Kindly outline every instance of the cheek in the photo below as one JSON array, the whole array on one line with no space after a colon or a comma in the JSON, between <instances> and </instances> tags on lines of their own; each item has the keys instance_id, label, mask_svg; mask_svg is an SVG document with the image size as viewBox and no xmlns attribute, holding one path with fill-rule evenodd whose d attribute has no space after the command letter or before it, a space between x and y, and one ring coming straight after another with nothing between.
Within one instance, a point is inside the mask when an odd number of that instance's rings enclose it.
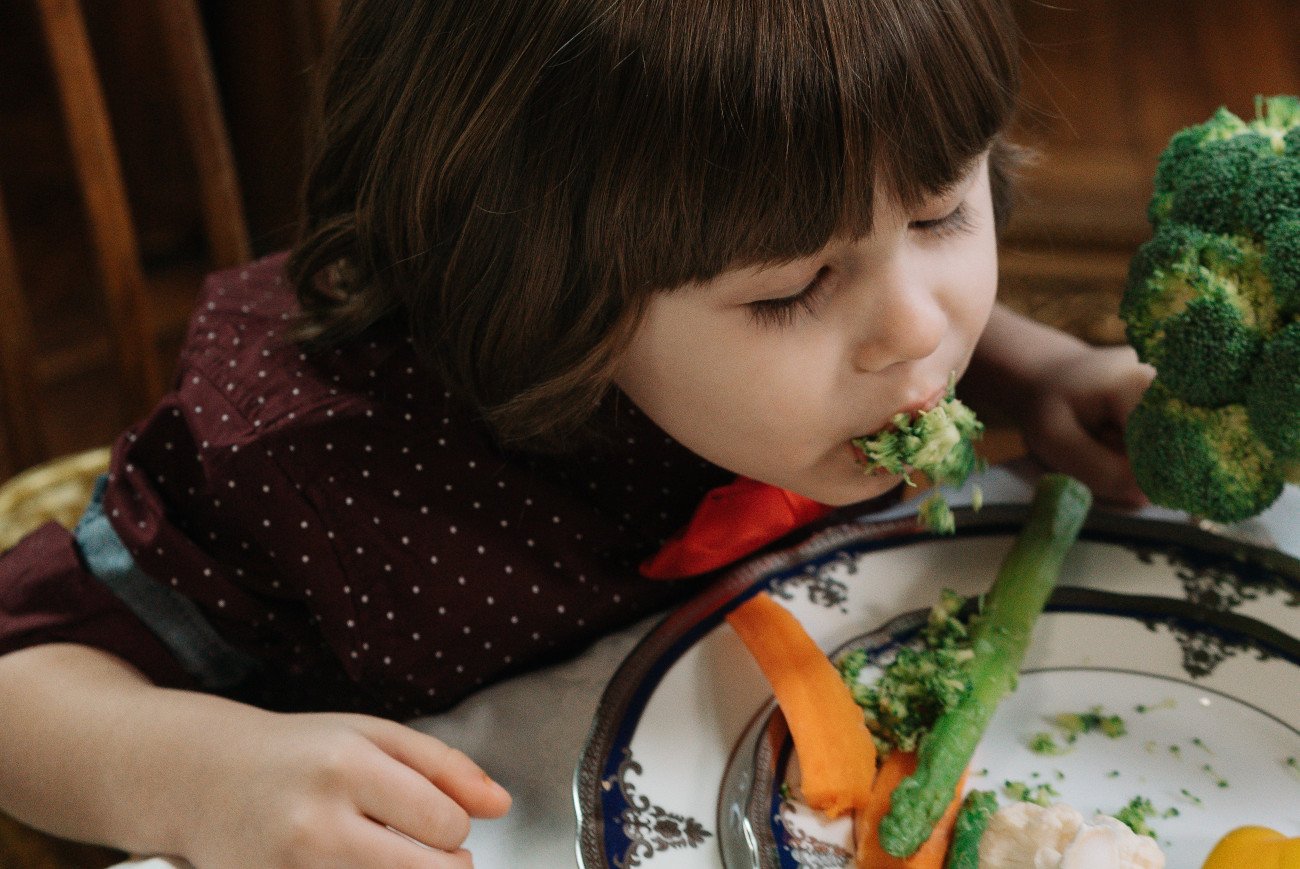
<instances>
[{"instance_id":1,"label":"cheek","mask_svg":"<svg viewBox=\"0 0 1300 869\"><path fill-rule=\"evenodd\" d=\"M803 346L774 335L763 341L750 334L743 341L728 333L725 323L717 323L694 341L681 340L693 331L685 327L677 333L671 353L661 352L667 343L662 334L648 331L630 349L615 381L651 420L682 445L710 461L735 472L765 480L815 462L825 448L818 424L828 418L824 390L818 388L829 349L825 341Z\"/></svg>"},{"instance_id":2,"label":"cheek","mask_svg":"<svg viewBox=\"0 0 1300 869\"><path fill-rule=\"evenodd\" d=\"M991 231L972 238L970 245L963 245L961 250L948 263L948 285L952 294L954 309L965 331L982 332L996 301L998 278L998 258L995 238Z\"/></svg>"}]
</instances>

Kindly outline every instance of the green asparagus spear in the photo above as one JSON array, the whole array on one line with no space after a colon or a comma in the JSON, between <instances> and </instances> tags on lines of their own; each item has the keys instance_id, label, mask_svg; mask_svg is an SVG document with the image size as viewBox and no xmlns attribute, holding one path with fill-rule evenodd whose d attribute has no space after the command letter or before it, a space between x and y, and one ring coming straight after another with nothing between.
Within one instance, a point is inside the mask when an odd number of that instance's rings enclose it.
<instances>
[{"instance_id":1,"label":"green asparagus spear","mask_svg":"<svg viewBox=\"0 0 1300 869\"><path fill-rule=\"evenodd\" d=\"M892 796L890 813L880 822L880 840L885 851L900 858L912 855L926 839L948 804L1000 699L1015 688L1018 671L1034 625L1053 589L1064 556L1075 541L1091 505L1091 493L1083 483L1061 474L1046 474L1038 483L1027 522L1001 567L971 634L974 653L969 665L971 689L958 703L947 710L919 743L917 772L900 784Z\"/></svg>"},{"instance_id":2,"label":"green asparagus spear","mask_svg":"<svg viewBox=\"0 0 1300 869\"><path fill-rule=\"evenodd\" d=\"M964 800L956 821L946 869L979 869L979 845L988 824L998 807L996 794L992 791L980 791L976 790L969 793Z\"/></svg>"}]
</instances>

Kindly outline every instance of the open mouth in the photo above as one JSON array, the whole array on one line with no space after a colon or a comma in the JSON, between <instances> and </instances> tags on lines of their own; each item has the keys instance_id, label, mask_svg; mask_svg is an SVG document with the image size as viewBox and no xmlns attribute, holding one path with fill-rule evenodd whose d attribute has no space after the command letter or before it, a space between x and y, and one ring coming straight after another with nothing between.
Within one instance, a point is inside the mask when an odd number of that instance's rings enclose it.
<instances>
[{"instance_id":1,"label":"open mouth","mask_svg":"<svg viewBox=\"0 0 1300 869\"><path fill-rule=\"evenodd\" d=\"M946 386L935 391L926 399L912 403L892 413L888 421L870 432L854 436L851 441L858 441L876 436L884 432L893 430L898 428L898 421L900 416L905 416L907 420L913 421L922 414L937 407L949 393ZM860 453L858 448L855 444L854 449Z\"/></svg>"}]
</instances>

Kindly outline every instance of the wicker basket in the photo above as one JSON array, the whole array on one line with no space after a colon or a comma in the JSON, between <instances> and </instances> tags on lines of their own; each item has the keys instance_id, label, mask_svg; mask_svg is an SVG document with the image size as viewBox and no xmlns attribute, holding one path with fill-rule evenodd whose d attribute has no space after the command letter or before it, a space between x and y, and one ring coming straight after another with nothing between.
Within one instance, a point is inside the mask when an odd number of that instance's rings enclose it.
<instances>
[{"instance_id":1,"label":"wicker basket","mask_svg":"<svg viewBox=\"0 0 1300 869\"><path fill-rule=\"evenodd\" d=\"M9 549L28 533L52 519L69 528L76 524L91 496L96 479L109 468L110 447L103 447L61 458L32 468L14 477L0 486L0 552Z\"/></svg>"}]
</instances>

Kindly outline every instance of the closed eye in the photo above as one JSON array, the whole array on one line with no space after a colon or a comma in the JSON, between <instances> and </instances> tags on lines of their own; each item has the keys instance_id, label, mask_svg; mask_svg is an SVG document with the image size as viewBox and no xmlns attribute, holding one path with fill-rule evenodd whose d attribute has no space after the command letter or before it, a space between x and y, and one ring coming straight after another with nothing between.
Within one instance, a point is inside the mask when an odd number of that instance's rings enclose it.
<instances>
[{"instance_id":1,"label":"closed eye","mask_svg":"<svg viewBox=\"0 0 1300 869\"><path fill-rule=\"evenodd\" d=\"M780 328L792 325L799 315L813 313L829 269L823 266L809 284L796 294L776 298L753 301L746 305L755 321L761 325Z\"/></svg>"},{"instance_id":2,"label":"closed eye","mask_svg":"<svg viewBox=\"0 0 1300 869\"><path fill-rule=\"evenodd\" d=\"M908 224L910 228L938 238L947 237L969 231L974 228L974 223L971 219L966 202L963 202L946 215L935 219L913 221Z\"/></svg>"}]
</instances>

